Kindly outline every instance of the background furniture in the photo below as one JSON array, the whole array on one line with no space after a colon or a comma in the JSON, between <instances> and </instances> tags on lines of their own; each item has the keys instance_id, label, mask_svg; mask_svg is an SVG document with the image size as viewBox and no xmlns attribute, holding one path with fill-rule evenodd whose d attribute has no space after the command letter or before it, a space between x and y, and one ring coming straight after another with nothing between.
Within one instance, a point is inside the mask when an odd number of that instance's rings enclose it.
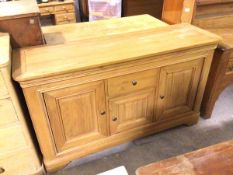
<instances>
[{"instance_id":1,"label":"background furniture","mask_svg":"<svg viewBox=\"0 0 233 175\"><path fill-rule=\"evenodd\" d=\"M130 16L137 15L148 14L155 17L159 19L161 18L163 4L163 0L122 0L122 16ZM88 21L88 0L79 0L80 8L80 10L82 21Z\"/></svg>"},{"instance_id":2,"label":"background furniture","mask_svg":"<svg viewBox=\"0 0 233 175\"><path fill-rule=\"evenodd\" d=\"M40 11L41 16L48 16L48 15L52 16L53 21L55 25L73 23L77 22L76 21L75 11L74 2L73 0L65 0L64 2L54 1L49 1L48 3L44 3L38 4Z\"/></svg>"},{"instance_id":3,"label":"background furniture","mask_svg":"<svg viewBox=\"0 0 233 175\"><path fill-rule=\"evenodd\" d=\"M81 21L89 21L89 15L88 4L88 0L78 0L79 2L79 8Z\"/></svg>"},{"instance_id":4,"label":"background furniture","mask_svg":"<svg viewBox=\"0 0 233 175\"><path fill-rule=\"evenodd\" d=\"M164 0L162 16L162 20L163 20L170 24L185 23L191 23L192 21L195 9L195 4L196 0Z\"/></svg>"},{"instance_id":5,"label":"background furniture","mask_svg":"<svg viewBox=\"0 0 233 175\"><path fill-rule=\"evenodd\" d=\"M23 101L22 99L20 100L17 92L11 78L11 59L10 61L11 53L9 39L9 35L5 34L0 34L0 54L1 52L0 61L0 114L1 118L0 123L0 141L1 139L0 148L0 174L6 175L33 174L43 174L43 167L38 157L38 155L31 137L30 132L26 124L25 113L22 107Z\"/></svg>"},{"instance_id":6,"label":"background furniture","mask_svg":"<svg viewBox=\"0 0 233 175\"><path fill-rule=\"evenodd\" d=\"M218 175L223 174L228 175L232 174L233 170L233 141L229 141L215 145L202 149L189 153L164 160L141 167L136 171L136 175L172 175L176 174L199 175L199 174L206 175L214 174Z\"/></svg>"},{"instance_id":7,"label":"background furniture","mask_svg":"<svg viewBox=\"0 0 233 175\"><path fill-rule=\"evenodd\" d=\"M123 4L123 16L131 16L135 15L148 14L155 17L159 19L161 19L162 10L163 6L163 0L122 0Z\"/></svg>"},{"instance_id":8,"label":"background furniture","mask_svg":"<svg viewBox=\"0 0 233 175\"><path fill-rule=\"evenodd\" d=\"M30 0L22 0L18 1L2 2L0 4L0 31L10 33L12 47L15 48L44 44L44 40L42 32L41 32L39 16L39 10L37 6L36 1Z\"/></svg>"},{"instance_id":9,"label":"background furniture","mask_svg":"<svg viewBox=\"0 0 233 175\"><path fill-rule=\"evenodd\" d=\"M151 29L144 30L134 31L134 25L129 26L129 30L111 34L109 29L101 35L91 37L67 43L63 45L37 47L22 49L14 54L13 78L19 82L23 90L44 158L44 163L48 172L53 172L64 166L73 160L133 139L179 125L184 124L190 125L196 123L199 118L199 110L214 50L219 40L217 36L188 25L165 26L160 22L162 26L156 25L157 29L152 25ZM121 25L117 24L111 31L117 30ZM98 28L95 24L92 29ZM159 23L156 19L153 23ZM178 37L182 32L182 38ZM179 83L183 84L181 89ZM183 34L184 29L187 33Z\"/></svg>"},{"instance_id":10,"label":"background furniture","mask_svg":"<svg viewBox=\"0 0 233 175\"><path fill-rule=\"evenodd\" d=\"M233 25L233 0L197 0L195 4L191 1L177 0L177 3L183 8L177 8L177 6L173 3L168 0L165 0L164 3L163 20L173 24L183 22L188 22L217 34L221 36L223 39L220 43L215 53L205 93L203 100L201 112L203 117L207 118L211 117L212 112L216 101L221 92L229 85L233 83ZM186 8L192 9L187 13L183 10ZM185 13L186 18L182 18L182 16ZM182 15L170 15L174 13ZM187 1L190 4L186 4Z\"/></svg>"}]
</instances>

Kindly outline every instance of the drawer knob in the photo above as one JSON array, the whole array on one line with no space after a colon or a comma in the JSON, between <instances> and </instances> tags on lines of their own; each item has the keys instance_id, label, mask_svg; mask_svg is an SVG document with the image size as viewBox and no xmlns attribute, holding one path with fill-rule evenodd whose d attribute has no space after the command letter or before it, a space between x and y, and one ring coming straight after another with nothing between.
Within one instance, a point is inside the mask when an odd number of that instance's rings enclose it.
<instances>
[{"instance_id":1,"label":"drawer knob","mask_svg":"<svg viewBox=\"0 0 233 175\"><path fill-rule=\"evenodd\" d=\"M164 96L160 96L160 99L164 99L166 97Z\"/></svg>"},{"instance_id":2,"label":"drawer knob","mask_svg":"<svg viewBox=\"0 0 233 175\"><path fill-rule=\"evenodd\" d=\"M114 120L114 122L118 120L117 116L116 118L115 116L112 120L113 122Z\"/></svg>"},{"instance_id":3,"label":"drawer knob","mask_svg":"<svg viewBox=\"0 0 233 175\"><path fill-rule=\"evenodd\" d=\"M105 115L107 113L105 111L101 111L100 113L101 115Z\"/></svg>"},{"instance_id":4,"label":"drawer knob","mask_svg":"<svg viewBox=\"0 0 233 175\"><path fill-rule=\"evenodd\" d=\"M4 173L5 171L5 169L1 167L0 168L0 174Z\"/></svg>"},{"instance_id":5,"label":"drawer knob","mask_svg":"<svg viewBox=\"0 0 233 175\"><path fill-rule=\"evenodd\" d=\"M136 86L137 85L137 81L135 80L133 80L132 83L133 86Z\"/></svg>"}]
</instances>

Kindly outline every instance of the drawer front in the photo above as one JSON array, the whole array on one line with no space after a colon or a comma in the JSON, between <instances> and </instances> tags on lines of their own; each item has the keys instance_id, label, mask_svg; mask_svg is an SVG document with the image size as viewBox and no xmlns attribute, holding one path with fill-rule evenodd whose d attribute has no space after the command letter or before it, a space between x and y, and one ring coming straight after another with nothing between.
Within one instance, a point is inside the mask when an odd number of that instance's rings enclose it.
<instances>
[{"instance_id":1,"label":"drawer front","mask_svg":"<svg viewBox=\"0 0 233 175\"><path fill-rule=\"evenodd\" d=\"M108 80L107 81L108 91L108 95L111 97L120 95L125 94L147 88L155 87L157 82L159 73L158 69L154 69L152 70L151 70L135 73L117 77L112 78Z\"/></svg>"},{"instance_id":2,"label":"drawer front","mask_svg":"<svg viewBox=\"0 0 233 175\"><path fill-rule=\"evenodd\" d=\"M14 152L20 149L27 147L27 144L23 134L22 128L21 128L19 123L18 122L11 125L12 126L4 127L0 128L0 141L1 139L0 146L0 157L4 157L3 156L8 154L12 152Z\"/></svg>"},{"instance_id":3,"label":"drawer front","mask_svg":"<svg viewBox=\"0 0 233 175\"><path fill-rule=\"evenodd\" d=\"M61 13L60 12L62 13L73 12L74 12L74 5L72 4L67 4L65 5L61 5L55 6L55 12Z\"/></svg>"},{"instance_id":4,"label":"drawer front","mask_svg":"<svg viewBox=\"0 0 233 175\"><path fill-rule=\"evenodd\" d=\"M40 10L41 15L46 15L55 13L54 12L54 7L41 7L39 8Z\"/></svg>"},{"instance_id":5,"label":"drawer front","mask_svg":"<svg viewBox=\"0 0 233 175\"><path fill-rule=\"evenodd\" d=\"M0 99L8 97L8 93L7 88L5 84L2 76L0 74Z\"/></svg>"},{"instance_id":6,"label":"drawer front","mask_svg":"<svg viewBox=\"0 0 233 175\"><path fill-rule=\"evenodd\" d=\"M56 24L60 24L73 23L76 21L75 16L75 14L73 13L69 13L65 14L56 14L55 17Z\"/></svg>"},{"instance_id":7,"label":"drawer front","mask_svg":"<svg viewBox=\"0 0 233 175\"><path fill-rule=\"evenodd\" d=\"M228 74L232 74L233 72L233 59L231 59L228 64L226 73Z\"/></svg>"},{"instance_id":8,"label":"drawer front","mask_svg":"<svg viewBox=\"0 0 233 175\"><path fill-rule=\"evenodd\" d=\"M14 153L9 154L3 157L0 157L0 171L2 171L1 175L20 175L33 174L38 171L38 166L36 161L35 163L35 157L34 159L33 152L29 149L23 149L19 151Z\"/></svg>"},{"instance_id":9,"label":"drawer front","mask_svg":"<svg viewBox=\"0 0 233 175\"><path fill-rule=\"evenodd\" d=\"M1 115L0 123L0 127L10 123L14 122L18 120L16 113L11 100L12 99L9 98L5 99L0 99L0 117Z\"/></svg>"}]
</instances>

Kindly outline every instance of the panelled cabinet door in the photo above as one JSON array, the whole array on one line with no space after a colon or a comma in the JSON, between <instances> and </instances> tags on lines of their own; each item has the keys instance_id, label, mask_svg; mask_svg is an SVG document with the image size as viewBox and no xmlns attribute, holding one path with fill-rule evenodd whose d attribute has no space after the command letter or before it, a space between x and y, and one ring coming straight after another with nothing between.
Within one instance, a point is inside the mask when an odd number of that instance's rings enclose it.
<instances>
[{"instance_id":1,"label":"panelled cabinet door","mask_svg":"<svg viewBox=\"0 0 233 175\"><path fill-rule=\"evenodd\" d=\"M175 65L167 66L161 69L161 73L159 83L159 90L157 107L157 111L156 115L157 119L163 119L187 112L192 111L194 105L196 94L197 94L198 84L200 77L204 59L199 59L184 63L180 63Z\"/></svg>"},{"instance_id":2,"label":"panelled cabinet door","mask_svg":"<svg viewBox=\"0 0 233 175\"><path fill-rule=\"evenodd\" d=\"M49 121L57 150L59 152L85 144L92 142L107 136L108 132L106 110L105 100L104 85L102 81L80 85L49 91L44 93L44 99L48 114Z\"/></svg>"},{"instance_id":3,"label":"panelled cabinet door","mask_svg":"<svg viewBox=\"0 0 233 175\"><path fill-rule=\"evenodd\" d=\"M139 127L152 122L153 121L154 107L154 100L155 102L154 93L155 89L150 89L148 90L140 91L136 93L131 94L131 95L114 98L109 100L110 118L110 124L111 134L114 134L138 127Z\"/></svg>"}]
</instances>

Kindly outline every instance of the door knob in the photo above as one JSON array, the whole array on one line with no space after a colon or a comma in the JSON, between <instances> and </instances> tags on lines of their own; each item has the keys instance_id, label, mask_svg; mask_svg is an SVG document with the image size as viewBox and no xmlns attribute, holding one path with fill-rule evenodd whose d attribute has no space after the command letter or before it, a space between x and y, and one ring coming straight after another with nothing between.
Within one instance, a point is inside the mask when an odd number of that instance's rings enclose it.
<instances>
[{"instance_id":1,"label":"door knob","mask_svg":"<svg viewBox=\"0 0 233 175\"><path fill-rule=\"evenodd\" d=\"M136 80L132 80L132 85L135 86L137 85L137 81Z\"/></svg>"},{"instance_id":2,"label":"door knob","mask_svg":"<svg viewBox=\"0 0 233 175\"><path fill-rule=\"evenodd\" d=\"M111 120L113 121L114 121L114 122L118 120L117 117L115 117Z\"/></svg>"},{"instance_id":3,"label":"door knob","mask_svg":"<svg viewBox=\"0 0 233 175\"><path fill-rule=\"evenodd\" d=\"M160 96L160 99L164 99L166 97L164 96Z\"/></svg>"},{"instance_id":4,"label":"door knob","mask_svg":"<svg viewBox=\"0 0 233 175\"><path fill-rule=\"evenodd\" d=\"M105 111L101 111L100 113L101 115L105 115L107 113Z\"/></svg>"}]
</instances>

